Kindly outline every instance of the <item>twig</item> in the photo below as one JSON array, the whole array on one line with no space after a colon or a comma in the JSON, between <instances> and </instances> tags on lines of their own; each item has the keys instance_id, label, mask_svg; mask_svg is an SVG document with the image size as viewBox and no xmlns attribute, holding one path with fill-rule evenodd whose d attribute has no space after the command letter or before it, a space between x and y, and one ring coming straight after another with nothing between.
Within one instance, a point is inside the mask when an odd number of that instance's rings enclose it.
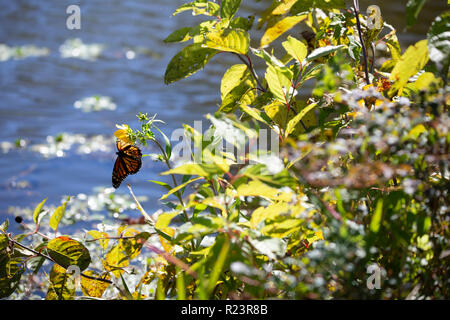
<instances>
[{"instance_id":1,"label":"twig","mask_svg":"<svg viewBox=\"0 0 450 320\"><path fill-rule=\"evenodd\" d=\"M131 195L134 200L136 203L138 209L142 214L147 221L152 225L156 224L155 223L155 222L150 215L149 216L141 205L137 198L135 196L130 185L131 184L127 184L128 187Z\"/></svg>"},{"instance_id":2,"label":"twig","mask_svg":"<svg viewBox=\"0 0 450 320\"><path fill-rule=\"evenodd\" d=\"M265 92L268 90L266 89L265 89L259 80L253 67L252 61L251 60L249 56L245 55L246 59L247 57L247 62L240 54L234 53L248 68L250 71L253 77L256 81L258 86L258 89L263 92Z\"/></svg>"},{"instance_id":3,"label":"twig","mask_svg":"<svg viewBox=\"0 0 450 320\"><path fill-rule=\"evenodd\" d=\"M361 24L360 25L359 14L360 14L359 9L359 4L358 0L353 0L353 7L356 18L359 37L361 44L363 53L364 61L364 66L366 81L367 84L371 84L370 83L368 68L368 62L366 49L362 35Z\"/></svg>"},{"instance_id":4,"label":"twig","mask_svg":"<svg viewBox=\"0 0 450 320\"><path fill-rule=\"evenodd\" d=\"M158 147L161 151L164 157L164 160L169 170L171 170L172 169L167 155L165 151L162 147L160 143L155 139L156 140L153 140ZM181 195L180 190L177 190L177 192L175 192L175 194L179 200L183 208L183 212L186 220L187 222L189 220L188 215L185 209L185 205L183 199ZM172 174L170 174L174 187L178 187L178 183L177 183L174 175Z\"/></svg>"}]
</instances>

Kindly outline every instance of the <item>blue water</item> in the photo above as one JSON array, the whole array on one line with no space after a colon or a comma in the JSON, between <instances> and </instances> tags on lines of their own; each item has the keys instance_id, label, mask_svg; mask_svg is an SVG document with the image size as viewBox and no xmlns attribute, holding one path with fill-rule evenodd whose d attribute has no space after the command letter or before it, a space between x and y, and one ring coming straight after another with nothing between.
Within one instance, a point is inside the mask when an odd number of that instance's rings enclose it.
<instances>
[{"instance_id":1,"label":"blue water","mask_svg":"<svg viewBox=\"0 0 450 320\"><path fill-rule=\"evenodd\" d=\"M163 39L175 29L194 24L201 18L184 13L172 18L171 13L185 1L169 0L91 0L87 1L63 0L0 0L0 42L9 46L32 45L49 48L50 54L46 56L0 62L0 141L13 142L17 139L25 139L29 145L44 143L47 136L54 136L62 132L112 136L116 124L129 123L132 127L137 125L136 114L140 112L155 114L167 124L161 127L168 134L185 123L192 125L194 120L202 119L204 114L215 112L220 101L219 90L221 77L229 65L240 62L232 55L220 54L201 72L188 79L169 85L162 83L165 69L170 59L184 44L164 44ZM89 194L96 186L110 187L112 166L115 158L115 152L95 152L82 155L69 151L65 157L45 159L41 154L26 149L12 149L6 153L0 152L0 223L5 217L14 218L8 211L9 206L32 207L48 196L48 204L59 204L64 195ZM144 207L150 213L162 207L158 199L164 190L146 181L152 179L163 179L157 174L166 168L144 157L142 170L138 174L128 177L126 181L132 184L135 194L149 197ZM446 7L446 1L427 1L418 25L400 36L403 50L408 44L424 38L431 21ZM80 38L85 44L98 43L106 46L101 56L94 61L60 57L59 47L70 38ZM378 4L386 21L402 30L405 25L404 5L406 1L360 1L362 9L369 4ZM117 110L86 113L74 108L74 101L94 95L110 96L117 105ZM81 6L82 30L67 30L66 25L66 8L73 3ZM245 0L241 15L246 16L251 12L266 7L268 1L257 2ZM127 59L124 53L127 48L147 48L146 54L137 54L134 59ZM115 192L127 194L126 182ZM21 180L29 183L24 188L17 185ZM154 148L148 148L144 153L156 152ZM127 214L139 216L139 212L135 211Z\"/></svg>"}]
</instances>

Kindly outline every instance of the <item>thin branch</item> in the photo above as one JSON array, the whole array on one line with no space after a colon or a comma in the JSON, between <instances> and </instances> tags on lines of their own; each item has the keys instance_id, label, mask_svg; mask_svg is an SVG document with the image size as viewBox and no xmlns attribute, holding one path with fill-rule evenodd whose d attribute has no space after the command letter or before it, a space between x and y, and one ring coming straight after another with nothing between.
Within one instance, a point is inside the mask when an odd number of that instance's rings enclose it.
<instances>
[{"instance_id":1,"label":"thin branch","mask_svg":"<svg viewBox=\"0 0 450 320\"><path fill-rule=\"evenodd\" d=\"M163 154L164 160L169 170L171 170L172 169L167 155L164 149L159 142L155 139L156 140L153 140ZM183 199L181 195L180 190L177 190L177 192L175 192L175 194L180 202L183 208L183 212L186 220L187 222L189 220L188 215L185 209L185 205ZM174 175L172 174L170 174L174 187L178 187L178 184Z\"/></svg>"},{"instance_id":2,"label":"thin branch","mask_svg":"<svg viewBox=\"0 0 450 320\"><path fill-rule=\"evenodd\" d=\"M356 18L359 37L361 44L363 53L364 61L364 66L366 81L367 84L370 84L370 81L368 69L368 64L367 53L364 41L362 35L361 24L359 18L359 13L360 15L359 8L359 4L358 0L353 0L353 7Z\"/></svg>"},{"instance_id":3,"label":"thin branch","mask_svg":"<svg viewBox=\"0 0 450 320\"><path fill-rule=\"evenodd\" d=\"M258 86L258 89L263 92L265 92L268 90L264 88L255 72L252 62L249 56L245 55L246 59L247 57L247 62L240 54L234 53L248 68L250 71L253 77L256 81Z\"/></svg>"}]
</instances>

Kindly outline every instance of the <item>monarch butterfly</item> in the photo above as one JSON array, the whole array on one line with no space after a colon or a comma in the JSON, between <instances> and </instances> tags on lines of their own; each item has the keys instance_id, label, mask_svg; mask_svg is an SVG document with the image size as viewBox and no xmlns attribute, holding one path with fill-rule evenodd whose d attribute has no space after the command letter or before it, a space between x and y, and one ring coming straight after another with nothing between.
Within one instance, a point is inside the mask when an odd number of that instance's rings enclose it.
<instances>
[{"instance_id":1,"label":"monarch butterfly","mask_svg":"<svg viewBox=\"0 0 450 320\"><path fill-rule=\"evenodd\" d=\"M116 153L118 156L115 162L112 174L112 183L113 187L117 189L120 185L123 180L130 174L135 174L140 170L142 162L141 163L142 154L140 150L137 146L127 143L117 139L116 144L118 150Z\"/></svg>"}]
</instances>

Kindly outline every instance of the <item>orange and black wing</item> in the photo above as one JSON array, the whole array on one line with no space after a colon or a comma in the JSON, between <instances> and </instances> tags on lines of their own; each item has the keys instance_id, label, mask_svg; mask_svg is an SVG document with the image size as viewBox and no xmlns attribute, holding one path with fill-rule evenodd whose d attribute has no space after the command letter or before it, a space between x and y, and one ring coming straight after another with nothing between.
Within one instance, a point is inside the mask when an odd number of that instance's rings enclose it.
<instances>
[{"instance_id":1,"label":"orange and black wing","mask_svg":"<svg viewBox=\"0 0 450 320\"><path fill-rule=\"evenodd\" d=\"M118 156L114 165L112 176L112 183L114 188L118 188L123 180L130 174L136 174L140 169L142 164L141 160L142 156L140 149L136 146L129 144L124 143L120 141L117 141Z\"/></svg>"}]
</instances>

